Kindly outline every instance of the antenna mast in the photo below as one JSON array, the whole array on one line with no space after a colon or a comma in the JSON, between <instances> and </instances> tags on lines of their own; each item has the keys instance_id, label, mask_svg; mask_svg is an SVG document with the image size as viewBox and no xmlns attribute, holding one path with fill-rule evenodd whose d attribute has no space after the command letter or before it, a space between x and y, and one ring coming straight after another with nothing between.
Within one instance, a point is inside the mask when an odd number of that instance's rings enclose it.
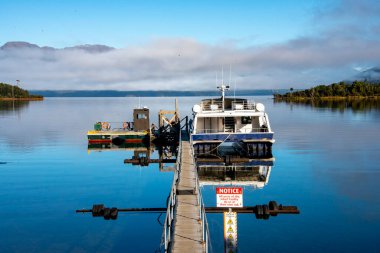
<instances>
[{"instance_id":1,"label":"antenna mast","mask_svg":"<svg viewBox=\"0 0 380 253\"><path fill-rule=\"evenodd\" d=\"M236 99L236 95L235 97L236 93L236 80L235 78L234 87L234 100Z\"/></svg>"},{"instance_id":2,"label":"antenna mast","mask_svg":"<svg viewBox=\"0 0 380 253\"><path fill-rule=\"evenodd\" d=\"M227 89L228 91L230 87L229 85L225 86L226 85L222 85L217 87L222 93L222 108L223 112L225 108L224 104L225 106L225 100L224 102L225 96L225 92Z\"/></svg>"},{"instance_id":3,"label":"antenna mast","mask_svg":"<svg viewBox=\"0 0 380 253\"><path fill-rule=\"evenodd\" d=\"M229 85L231 85L231 65L230 63L230 67L229 80Z\"/></svg>"},{"instance_id":4,"label":"antenna mast","mask_svg":"<svg viewBox=\"0 0 380 253\"><path fill-rule=\"evenodd\" d=\"M224 76L223 65L222 68L222 86L224 83Z\"/></svg>"}]
</instances>

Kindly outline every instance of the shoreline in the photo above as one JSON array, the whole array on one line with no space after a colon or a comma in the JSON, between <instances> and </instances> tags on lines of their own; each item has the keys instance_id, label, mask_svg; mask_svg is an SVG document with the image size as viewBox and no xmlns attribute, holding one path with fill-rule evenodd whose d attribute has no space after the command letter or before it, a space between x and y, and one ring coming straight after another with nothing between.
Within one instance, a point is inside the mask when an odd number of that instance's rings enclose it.
<instances>
[{"instance_id":1,"label":"shoreline","mask_svg":"<svg viewBox=\"0 0 380 253\"><path fill-rule=\"evenodd\" d=\"M44 97L40 97L34 98L36 97L24 98L12 98L4 97L0 97L0 101L43 101L44 99Z\"/></svg>"},{"instance_id":2,"label":"shoreline","mask_svg":"<svg viewBox=\"0 0 380 253\"><path fill-rule=\"evenodd\" d=\"M342 97L338 96L320 97L278 97L274 96L273 99L277 101L292 102L312 101L322 100L323 101L334 101L353 100L379 100L380 98L380 96L352 96Z\"/></svg>"}]
</instances>

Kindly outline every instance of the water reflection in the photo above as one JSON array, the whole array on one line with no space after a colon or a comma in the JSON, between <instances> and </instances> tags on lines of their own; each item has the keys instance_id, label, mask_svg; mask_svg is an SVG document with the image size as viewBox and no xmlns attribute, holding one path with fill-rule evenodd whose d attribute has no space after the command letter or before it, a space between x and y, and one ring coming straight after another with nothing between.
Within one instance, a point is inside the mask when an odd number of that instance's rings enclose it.
<instances>
[{"instance_id":1,"label":"water reflection","mask_svg":"<svg viewBox=\"0 0 380 253\"><path fill-rule=\"evenodd\" d=\"M262 219L267 220L271 216L276 216L279 214L299 214L299 209L295 206L287 206L280 204L273 200L266 204L258 203L254 206L243 204L244 200L252 198L253 193L259 193L250 189L261 189L268 184L272 168L274 164L274 158L251 159L252 155L244 156L239 156L239 154L230 154L228 158L220 158L225 162L217 161L209 156L210 162L205 158L197 158L197 167L200 186L211 186L211 188L216 188L214 191L216 195L216 208L208 209L209 213L223 212L223 230L221 227L219 232L224 231L223 235L224 239L224 252L238 252L238 227L240 218L238 219L239 214L250 215L255 214L256 219ZM212 238L218 241L223 238Z\"/></svg>"},{"instance_id":2,"label":"water reflection","mask_svg":"<svg viewBox=\"0 0 380 253\"><path fill-rule=\"evenodd\" d=\"M133 151L140 148L147 150L152 148L150 147L144 143L129 143L125 142L121 144L118 144L118 145L111 142L112 143L89 143L88 146L88 151L105 151L110 150L108 151L115 150L129 150Z\"/></svg>"},{"instance_id":3,"label":"water reflection","mask_svg":"<svg viewBox=\"0 0 380 253\"><path fill-rule=\"evenodd\" d=\"M13 101L1 101L0 99L0 115L8 115L13 113L14 112L22 111L29 107L29 103L31 101L19 101L21 100Z\"/></svg>"},{"instance_id":4,"label":"water reflection","mask_svg":"<svg viewBox=\"0 0 380 253\"><path fill-rule=\"evenodd\" d=\"M308 100L286 101L280 101L275 99L273 103L286 103L292 105L305 105L317 108L329 108L335 111L343 111L346 109L350 109L354 112L364 112L374 110L380 110L380 99L337 99L321 100L322 99L315 100Z\"/></svg>"},{"instance_id":5,"label":"water reflection","mask_svg":"<svg viewBox=\"0 0 380 253\"><path fill-rule=\"evenodd\" d=\"M125 162L123 163L141 166L149 166L150 164L157 163L159 164L159 171L164 172L175 171L174 163L176 162L177 152L177 146L168 145L166 146L161 145L157 145L141 142L143 143L124 143L120 144L108 143L88 143L88 153L94 152L111 151L132 151L131 156L123 161Z\"/></svg>"},{"instance_id":6,"label":"water reflection","mask_svg":"<svg viewBox=\"0 0 380 253\"><path fill-rule=\"evenodd\" d=\"M268 160L255 160L247 163L227 166L223 165L211 164L207 165L203 164L198 164L198 174L201 187L207 185L228 186L244 186L256 188L263 188L267 184L268 184L271 171L273 164L273 159Z\"/></svg>"}]
</instances>

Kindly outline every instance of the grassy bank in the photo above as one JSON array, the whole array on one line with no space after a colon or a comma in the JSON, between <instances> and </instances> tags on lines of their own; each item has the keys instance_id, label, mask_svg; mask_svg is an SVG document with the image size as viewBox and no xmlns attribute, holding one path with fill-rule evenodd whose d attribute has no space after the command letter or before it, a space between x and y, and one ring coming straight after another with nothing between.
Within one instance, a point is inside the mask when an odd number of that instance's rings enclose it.
<instances>
[{"instance_id":1,"label":"grassy bank","mask_svg":"<svg viewBox=\"0 0 380 253\"><path fill-rule=\"evenodd\" d=\"M35 95L30 95L28 91L20 88L20 87L8 84L2 83L0 83L0 100L7 101L17 100L21 100L36 101L43 100L43 96Z\"/></svg>"}]
</instances>

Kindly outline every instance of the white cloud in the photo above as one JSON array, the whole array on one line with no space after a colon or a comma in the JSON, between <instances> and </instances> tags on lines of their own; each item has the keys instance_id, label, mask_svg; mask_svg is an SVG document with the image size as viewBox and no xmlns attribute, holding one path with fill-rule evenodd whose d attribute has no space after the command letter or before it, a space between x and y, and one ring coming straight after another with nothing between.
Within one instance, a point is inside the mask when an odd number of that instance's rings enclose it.
<instances>
[{"instance_id":1,"label":"white cloud","mask_svg":"<svg viewBox=\"0 0 380 253\"><path fill-rule=\"evenodd\" d=\"M352 78L357 74L357 66L380 67L380 38L372 32L380 27L380 20L377 14L380 5L373 1L345 1L321 15L320 22L324 24L322 29L317 29L314 35L300 37L280 44L257 47L238 48L232 43L213 45L203 44L192 39L164 38L145 44L96 53L83 50L57 50L34 48L28 48L9 50L0 50L0 75L3 82L13 83L18 78L26 89L107 89L130 90L173 89L178 90L200 90L213 89L215 85L215 74L224 66L225 80L229 80L228 73L230 64L232 65L233 77L240 89L284 88L293 87L298 88L323 83L329 83Z\"/></svg>"}]
</instances>

